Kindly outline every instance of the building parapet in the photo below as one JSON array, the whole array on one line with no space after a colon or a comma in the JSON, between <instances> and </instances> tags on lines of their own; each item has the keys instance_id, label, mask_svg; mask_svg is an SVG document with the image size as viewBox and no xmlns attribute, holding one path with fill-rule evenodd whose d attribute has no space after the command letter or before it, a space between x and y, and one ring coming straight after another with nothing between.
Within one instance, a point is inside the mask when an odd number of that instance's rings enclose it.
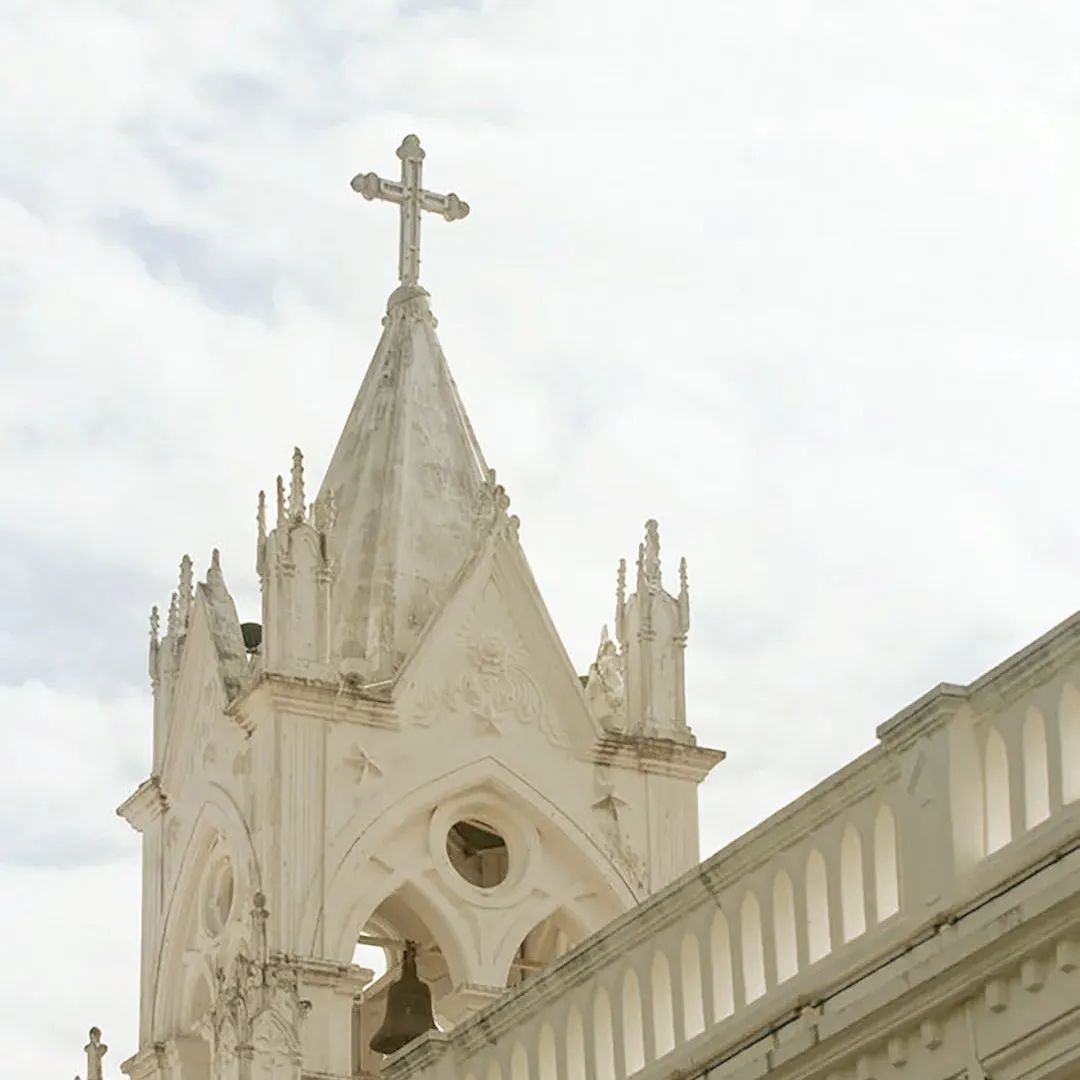
<instances>
[{"instance_id":1,"label":"building parapet","mask_svg":"<svg viewBox=\"0 0 1080 1080\"><path fill-rule=\"evenodd\" d=\"M576 1080L670 1075L704 1039L711 1054L736 1049L767 1031L813 1021L818 1003L940 937L969 914L1067 856L1080 842L1080 616L1074 616L969 686L940 686L878 728L880 743L534 977L449 1033L432 1032L385 1061L383 1075L390 1080Z\"/></svg>"}]
</instances>

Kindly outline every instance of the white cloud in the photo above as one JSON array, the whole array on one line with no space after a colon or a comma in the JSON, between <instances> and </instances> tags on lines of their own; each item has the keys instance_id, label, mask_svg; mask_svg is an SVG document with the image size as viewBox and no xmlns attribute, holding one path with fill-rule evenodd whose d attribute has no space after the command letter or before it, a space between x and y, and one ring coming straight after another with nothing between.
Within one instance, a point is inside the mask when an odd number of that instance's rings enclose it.
<instances>
[{"instance_id":1,"label":"white cloud","mask_svg":"<svg viewBox=\"0 0 1080 1080\"><path fill-rule=\"evenodd\" d=\"M688 554L694 605L691 713L701 738L730 752L703 797L707 846L722 842L870 743L875 725L936 681L969 679L1073 609L1079 532L1068 480L1079 402L1080 162L1074 136L1076 10L1009 2L670 4L493 3L235 3L165 8L16 4L7 16L0 57L11 91L0 104L0 459L5 583L72 570L70 607L30 596L0 617L0 672L6 716L36 716L11 730L25 775L4 793L5 824L35 806L35 845L62 835L92 848L119 827L110 808L145 746L144 609L166 598L182 550L201 567L216 544L243 611L256 607L252 554L254 501L300 443L318 476L373 348L395 264L395 214L348 191L355 171L393 169L399 137L415 128L428 146L427 181L471 201L468 222L426 224L424 268L447 353L485 451L511 491L529 558L575 662L584 668L612 602L616 558L633 553L644 518L658 516L668 565ZM90 998L2 1008L0 1037L35 1076L78 1058ZM135 1001L125 965L137 933L132 882L116 878L111 903L78 907L88 936L112 943L86 980ZM65 894L100 893L99 867L9 868L4 894L35 897L24 938L65 920ZM72 969L88 969L58 936L45 949Z\"/></svg>"}]
</instances>

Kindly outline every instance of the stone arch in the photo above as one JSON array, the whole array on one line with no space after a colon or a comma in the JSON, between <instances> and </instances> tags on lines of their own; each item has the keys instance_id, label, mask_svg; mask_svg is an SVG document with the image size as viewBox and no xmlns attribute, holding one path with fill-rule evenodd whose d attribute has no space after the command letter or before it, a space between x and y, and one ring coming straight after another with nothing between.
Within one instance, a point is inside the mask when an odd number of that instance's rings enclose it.
<instances>
[{"instance_id":1,"label":"stone arch","mask_svg":"<svg viewBox=\"0 0 1080 1080\"><path fill-rule=\"evenodd\" d=\"M857 829L850 822L845 828L842 836L840 852L841 882L841 909L843 934L845 942L850 941L864 933L866 929L862 841Z\"/></svg>"},{"instance_id":2,"label":"stone arch","mask_svg":"<svg viewBox=\"0 0 1080 1080\"><path fill-rule=\"evenodd\" d=\"M710 952L712 976L713 1004L713 1021L717 1022L734 1013L734 959L732 954L730 930L727 919L721 910L717 908L712 919L710 929Z\"/></svg>"},{"instance_id":3,"label":"stone arch","mask_svg":"<svg viewBox=\"0 0 1080 1080\"><path fill-rule=\"evenodd\" d=\"M550 1024L545 1023L541 1029L538 1041L538 1052L537 1056L538 1070L538 1080L558 1080L557 1052L554 1032Z\"/></svg>"},{"instance_id":4,"label":"stone arch","mask_svg":"<svg viewBox=\"0 0 1080 1080\"><path fill-rule=\"evenodd\" d=\"M1045 719L1037 708L1030 706L1026 713L1022 731L1025 818L1026 828L1032 829L1050 816L1049 776L1049 762Z\"/></svg>"},{"instance_id":5,"label":"stone arch","mask_svg":"<svg viewBox=\"0 0 1080 1080\"><path fill-rule=\"evenodd\" d=\"M674 1007L670 967L665 953L659 948L654 955L651 970L651 979L652 1017L655 1051L655 1056L659 1058L672 1051L675 1046L674 1019Z\"/></svg>"},{"instance_id":6,"label":"stone arch","mask_svg":"<svg viewBox=\"0 0 1080 1080\"><path fill-rule=\"evenodd\" d=\"M1080 799L1080 690L1070 681L1063 688L1059 704L1059 718L1062 800L1066 804Z\"/></svg>"},{"instance_id":7,"label":"stone arch","mask_svg":"<svg viewBox=\"0 0 1080 1080\"><path fill-rule=\"evenodd\" d=\"M828 954L832 948L830 927L827 868L824 857L816 847L810 850L807 860L806 873L806 885L808 958L811 963L818 961Z\"/></svg>"},{"instance_id":8,"label":"stone arch","mask_svg":"<svg viewBox=\"0 0 1080 1080\"><path fill-rule=\"evenodd\" d=\"M529 1080L529 1073L528 1058L525 1049L520 1042L516 1042L511 1053L510 1066L510 1070L511 1080Z\"/></svg>"},{"instance_id":9,"label":"stone arch","mask_svg":"<svg viewBox=\"0 0 1080 1080\"><path fill-rule=\"evenodd\" d=\"M974 722L970 709L963 708L949 725L949 801L956 869L963 871L972 868L985 854L984 811L984 788L981 756L975 735Z\"/></svg>"},{"instance_id":10,"label":"stone arch","mask_svg":"<svg viewBox=\"0 0 1080 1080\"><path fill-rule=\"evenodd\" d=\"M567 1075L566 1080L588 1080L587 1071L584 1027L580 1011L576 1005L570 1008L566 1023L566 1053Z\"/></svg>"},{"instance_id":11,"label":"stone arch","mask_svg":"<svg viewBox=\"0 0 1080 1080\"><path fill-rule=\"evenodd\" d=\"M874 828L874 862L876 917L879 923L899 911L899 869L895 817L889 805L883 802L877 812Z\"/></svg>"},{"instance_id":12,"label":"stone arch","mask_svg":"<svg viewBox=\"0 0 1080 1080\"><path fill-rule=\"evenodd\" d=\"M642 1002L640 985L636 971L631 967L626 970L623 980L622 993L622 1020L625 1070L627 1077L645 1067L645 1057Z\"/></svg>"},{"instance_id":13,"label":"stone arch","mask_svg":"<svg viewBox=\"0 0 1080 1080\"><path fill-rule=\"evenodd\" d=\"M234 927L241 913L247 909L254 894L261 889L259 865L244 816L231 796L219 785L207 784L169 892L161 936L155 963L154 990L151 1017L151 1029L157 1042L181 1032L187 995L191 993L191 979L182 977L179 973L191 969L192 961L186 957L198 938L198 909L202 900L200 886L216 842L227 850L236 874L234 886L236 897L231 921ZM238 932L231 928L222 940L228 945L230 933L238 941L244 937L246 926ZM201 974L212 981L212 974L205 966Z\"/></svg>"},{"instance_id":14,"label":"stone arch","mask_svg":"<svg viewBox=\"0 0 1080 1080\"><path fill-rule=\"evenodd\" d=\"M699 940L696 934L688 931L683 937L680 950L680 970L685 1034L688 1039L700 1034L705 1028L704 1003Z\"/></svg>"},{"instance_id":15,"label":"stone arch","mask_svg":"<svg viewBox=\"0 0 1080 1080\"><path fill-rule=\"evenodd\" d=\"M765 971L763 930L760 905L755 892L747 890L741 906L740 919L743 982L746 1002L751 1002L766 993L766 975Z\"/></svg>"},{"instance_id":16,"label":"stone arch","mask_svg":"<svg viewBox=\"0 0 1080 1080\"><path fill-rule=\"evenodd\" d=\"M636 903L632 889L591 836L558 807L502 763L486 757L436 778L422 779L408 795L389 798L370 820L346 828L351 838L344 846L327 880L325 914L320 909L319 894L313 886L306 897L302 919L303 940L309 940L313 949L321 920L325 925L326 953L343 962L352 956L354 928L363 924L378 900L369 892L358 895L356 883L370 881L373 873L383 878L387 876L386 864L393 862L394 841L403 834L402 823L430 815L431 809L472 790L487 790L506 802L510 809L535 826L554 827L571 840L579 871L603 903L603 918L586 928L590 933ZM506 945L511 955L518 942Z\"/></svg>"},{"instance_id":17,"label":"stone arch","mask_svg":"<svg viewBox=\"0 0 1080 1080\"><path fill-rule=\"evenodd\" d=\"M514 964L517 959L527 964L548 965L588 937L589 929L576 912L548 897L533 900L522 906L517 917L496 948L492 966L501 971L506 970L506 985L512 986L524 981L530 972L525 968L515 975Z\"/></svg>"},{"instance_id":18,"label":"stone arch","mask_svg":"<svg viewBox=\"0 0 1080 1080\"><path fill-rule=\"evenodd\" d=\"M593 1009L593 1031L595 1060L597 1075L596 1080L616 1080L614 1046L614 1032L611 1005L609 996L605 987L599 987L596 992Z\"/></svg>"},{"instance_id":19,"label":"stone arch","mask_svg":"<svg viewBox=\"0 0 1080 1080\"><path fill-rule=\"evenodd\" d=\"M798 972L795 902L791 879L786 870L780 869L774 877L773 888L773 906L772 915L776 964L776 979L778 983L793 977Z\"/></svg>"},{"instance_id":20,"label":"stone arch","mask_svg":"<svg viewBox=\"0 0 1080 1080\"><path fill-rule=\"evenodd\" d=\"M987 728L984 752L984 824L985 828L984 847L985 854L991 854L1008 844L1012 840L1011 805L1008 753L1004 739L996 728L991 725Z\"/></svg>"}]
</instances>

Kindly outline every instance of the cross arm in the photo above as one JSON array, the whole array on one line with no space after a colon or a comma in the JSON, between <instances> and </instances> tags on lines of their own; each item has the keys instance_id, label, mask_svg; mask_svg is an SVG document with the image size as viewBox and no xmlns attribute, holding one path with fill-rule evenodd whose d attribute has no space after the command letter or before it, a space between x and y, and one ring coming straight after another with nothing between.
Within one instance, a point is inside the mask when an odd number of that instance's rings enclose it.
<instances>
[{"instance_id":1,"label":"cross arm","mask_svg":"<svg viewBox=\"0 0 1080 1080\"><path fill-rule=\"evenodd\" d=\"M383 179L373 172L356 175L350 183L351 188L368 200L380 199L398 204L404 202L406 196L404 186L400 182Z\"/></svg>"},{"instance_id":2,"label":"cross arm","mask_svg":"<svg viewBox=\"0 0 1080 1080\"><path fill-rule=\"evenodd\" d=\"M442 195L423 190L419 194L421 207L426 211L438 213L448 221L459 220L464 218L469 214L470 206L453 193Z\"/></svg>"}]
</instances>

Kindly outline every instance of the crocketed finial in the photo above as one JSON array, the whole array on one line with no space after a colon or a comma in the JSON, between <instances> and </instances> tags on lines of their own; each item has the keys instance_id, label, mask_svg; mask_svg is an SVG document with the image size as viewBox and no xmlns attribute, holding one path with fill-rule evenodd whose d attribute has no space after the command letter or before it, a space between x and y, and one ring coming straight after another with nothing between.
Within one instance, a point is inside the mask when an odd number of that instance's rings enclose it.
<instances>
[{"instance_id":1,"label":"crocketed finial","mask_svg":"<svg viewBox=\"0 0 1080 1080\"><path fill-rule=\"evenodd\" d=\"M179 579L179 584L177 592L177 611L180 633L185 633L189 623L194 596L194 585L193 564L189 555L184 554L180 562Z\"/></svg>"},{"instance_id":2,"label":"crocketed finial","mask_svg":"<svg viewBox=\"0 0 1080 1080\"><path fill-rule=\"evenodd\" d=\"M303 455L299 448L295 446L292 458L288 512L289 519L294 522L302 522L305 517L305 502L303 468Z\"/></svg>"},{"instance_id":3,"label":"crocketed finial","mask_svg":"<svg viewBox=\"0 0 1080 1080\"><path fill-rule=\"evenodd\" d=\"M219 549L215 548L212 551L210 566L207 571L206 579L207 586L213 589L224 587L224 581L220 563L220 556Z\"/></svg>"}]
</instances>

